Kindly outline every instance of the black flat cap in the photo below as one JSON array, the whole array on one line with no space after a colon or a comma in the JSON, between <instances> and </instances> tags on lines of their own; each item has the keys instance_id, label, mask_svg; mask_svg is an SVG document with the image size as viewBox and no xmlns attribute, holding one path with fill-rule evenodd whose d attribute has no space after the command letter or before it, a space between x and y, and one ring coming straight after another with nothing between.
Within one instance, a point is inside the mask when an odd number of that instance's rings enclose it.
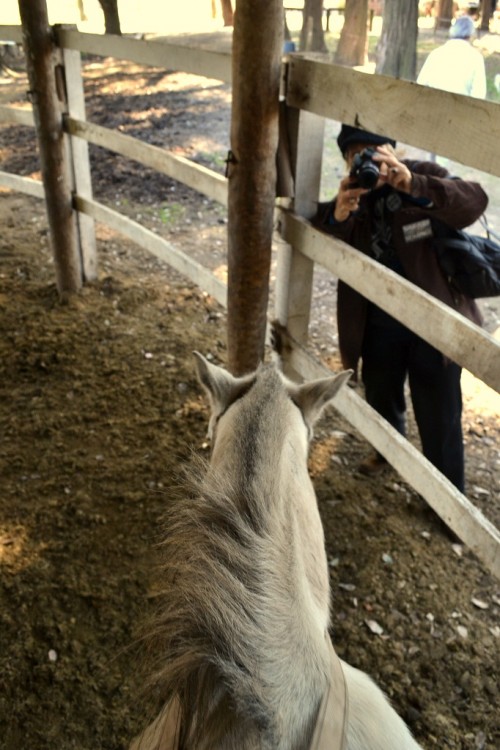
<instances>
[{"instance_id":1,"label":"black flat cap","mask_svg":"<svg viewBox=\"0 0 500 750\"><path fill-rule=\"evenodd\" d=\"M379 135L348 125L342 125L337 141L340 151L344 155L350 145L357 143L375 145L381 145L389 143L394 147L396 146L396 141L385 136Z\"/></svg>"}]
</instances>

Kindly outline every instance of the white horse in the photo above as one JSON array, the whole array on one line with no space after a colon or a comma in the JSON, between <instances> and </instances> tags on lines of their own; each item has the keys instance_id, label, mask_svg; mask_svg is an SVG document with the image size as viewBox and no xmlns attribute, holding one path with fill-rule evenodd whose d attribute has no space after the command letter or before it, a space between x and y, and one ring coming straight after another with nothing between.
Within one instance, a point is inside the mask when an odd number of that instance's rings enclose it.
<instances>
[{"instance_id":1,"label":"white horse","mask_svg":"<svg viewBox=\"0 0 500 750\"><path fill-rule=\"evenodd\" d=\"M300 385L288 381L273 365L262 366L252 375L237 378L196 354L198 376L210 399L212 452L210 464L202 468L185 498L172 506L167 517L163 603L155 621L152 650L158 666L152 682L163 708L157 718L132 744L132 750L407 750L420 748L378 687L364 673L336 659L328 635L330 600L329 576L322 527L315 494L307 469L308 446L314 424L351 372Z\"/></svg>"}]
</instances>

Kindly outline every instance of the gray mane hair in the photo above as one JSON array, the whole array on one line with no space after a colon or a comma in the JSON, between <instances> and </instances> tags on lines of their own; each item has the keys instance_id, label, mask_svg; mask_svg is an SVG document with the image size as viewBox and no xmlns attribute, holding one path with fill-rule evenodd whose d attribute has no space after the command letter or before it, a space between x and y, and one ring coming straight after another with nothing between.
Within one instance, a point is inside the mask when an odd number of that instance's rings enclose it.
<instances>
[{"instance_id":1,"label":"gray mane hair","mask_svg":"<svg viewBox=\"0 0 500 750\"><path fill-rule=\"evenodd\" d=\"M223 747L223 738L240 735L244 721L248 723L248 735L256 731L269 737L269 748L276 730L266 697L266 686L254 677L262 653L255 645L263 643L264 614L280 594L281 582L277 579L275 588L270 585L277 577L278 561L272 559L287 552L281 549L270 555L272 548L271 524L266 524L262 514L255 515L240 487L229 487L226 477L220 477L200 458L196 470L189 477L190 493L171 505L165 516L165 536L161 548L164 564L163 587L159 594L161 603L151 624L150 647L157 662L151 684L165 703L178 695L184 723L179 748L203 748Z\"/></svg>"}]
</instances>

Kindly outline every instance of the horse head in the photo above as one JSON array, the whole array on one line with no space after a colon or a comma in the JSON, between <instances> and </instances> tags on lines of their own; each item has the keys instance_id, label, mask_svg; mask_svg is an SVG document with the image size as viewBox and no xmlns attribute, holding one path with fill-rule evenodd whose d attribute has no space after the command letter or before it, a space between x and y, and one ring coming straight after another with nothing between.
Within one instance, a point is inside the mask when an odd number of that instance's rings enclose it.
<instances>
[{"instance_id":1,"label":"horse head","mask_svg":"<svg viewBox=\"0 0 500 750\"><path fill-rule=\"evenodd\" d=\"M301 416L301 423L306 427L308 441L312 438L313 428L326 406L332 401L339 390L352 374L352 370L343 371L339 374L302 384L295 383L287 378L273 365L261 366L253 373L237 378L221 367L211 363L196 350L194 354L199 381L207 393L211 407L211 414L208 433L210 438L215 438L215 428L220 420L233 405L248 394L250 398L253 386L268 381L267 394L277 399L274 403L276 413L282 406L277 404L278 394L285 397L297 409ZM269 416L272 412L272 405L268 405ZM255 418L262 418L259 413Z\"/></svg>"}]
</instances>

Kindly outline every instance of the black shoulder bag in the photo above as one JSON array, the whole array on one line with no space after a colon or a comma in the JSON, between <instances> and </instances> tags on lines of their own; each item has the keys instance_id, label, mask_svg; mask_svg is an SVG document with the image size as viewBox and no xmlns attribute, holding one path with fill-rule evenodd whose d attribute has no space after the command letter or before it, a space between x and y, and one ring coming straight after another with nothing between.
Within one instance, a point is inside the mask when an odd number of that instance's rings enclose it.
<instances>
[{"instance_id":1,"label":"black shoulder bag","mask_svg":"<svg viewBox=\"0 0 500 750\"><path fill-rule=\"evenodd\" d=\"M431 219L434 238L434 244L440 266L450 285L460 293L471 298L491 297L500 295L500 245L493 241L488 230L488 238L469 234L465 231L452 228L437 219Z\"/></svg>"}]
</instances>

